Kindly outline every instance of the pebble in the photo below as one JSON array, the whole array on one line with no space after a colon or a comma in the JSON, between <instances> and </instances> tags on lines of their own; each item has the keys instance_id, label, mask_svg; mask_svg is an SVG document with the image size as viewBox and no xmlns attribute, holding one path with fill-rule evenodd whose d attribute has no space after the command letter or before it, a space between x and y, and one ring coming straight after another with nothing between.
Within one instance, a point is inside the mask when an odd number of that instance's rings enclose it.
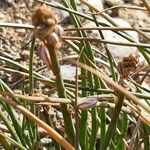
<instances>
[{"instance_id":1,"label":"pebble","mask_svg":"<svg viewBox=\"0 0 150 150\"><path fill-rule=\"evenodd\" d=\"M13 6L14 4L14 0L0 0L0 2L2 2L10 6Z\"/></svg>"},{"instance_id":2,"label":"pebble","mask_svg":"<svg viewBox=\"0 0 150 150\"><path fill-rule=\"evenodd\" d=\"M63 119L63 117L62 112L58 111L56 113L56 117L59 119Z\"/></svg>"},{"instance_id":3,"label":"pebble","mask_svg":"<svg viewBox=\"0 0 150 150\"><path fill-rule=\"evenodd\" d=\"M16 19L15 22L19 24L22 24L24 22L20 19Z\"/></svg>"},{"instance_id":4,"label":"pebble","mask_svg":"<svg viewBox=\"0 0 150 150\"><path fill-rule=\"evenodd\" d=\"M30 51L28 50L24 50L22 51L24 52L20 53L21 60L26 61L28 58L29 60L30 55Z\"/></svg>"},{"instance_id":5,"label":"pebble","mask_svg":"<svg viewBox=\"0 0 150 150\"><path fill-rule=\"evenodd\" d=\"M137 53L137 48L135 47L124 46L114 45L107 44L107 46L111 53L114 58L116 58L116 60L121 59L126 55L134 54ZM129 41L115 33L109 30L103 30L102 32L104 36L105 40L109 41L122 42L128 43ZM119 18L113 18L114 21L121 27L130 27L130 25L126 20ZM134 40L138 42L139 41L138 34L135 32L131 31L127 31L127 32ZM91 22L90 22L86 24L85 27L95 27L95 24ZM102 19L99 19L100 22L109 24L111 23L109 23L105 20L101 18ZM101 38L99 36L99 33L96 31L94 31L94 34L97 34L97 38Z\"/></svg>"},{"instance_id":6,"label":"pebble","mask_svg":"<svg viewBox=\"0 0 150 150\"><path fill-rule=\"evenodd\" d=\"M116 45L118 46L114 45L108 45L108 50L109 48L113 56L117 58L121 58L121 59L126 55L134 54L137 53L137 49L136 47L122 46ZM122 42L128 43L129 41L115 33L111 31L103 31L104 36L106 40L114 41L119 42L119 41ZM124 27L130 27L130 24L126 21L122 19L118 18L115 18L114 20L119 26ZM131 31L127 31L127 32L134 40L138 42L139 41L138 36L139 35L135 32Z\"/></svg>"},{"instance_id":7,"label":"pebble","mask_svg":"<svg viewBox=\"0 0 150 150\"><path fill-rule=\"evenodd\" d=\"M18 19L25 20L25 14L17 13L16 12L15 17L16 21Z\"/></svg>"},{"instance_id":8,"label":"pebble","mask_svg":"<svg viewBox=\"0 0 150 150\"><path fill-rule=\"evenodd\" d=\"M88 0L89 3L100 11L103 10L104 6L103 8L103 0Z\"/></svg>"},{"instance_id":9,"label":"pebble","mask_svg":"<svg viewBox=\"0 0 150 150\"><path fill-rule=\"evenodd\" d=\"M100 11L102 11L104 9L104 5L103 4L104 0L87 0L89 4L90 4L94 7ZM81 2L80 3L78 2L80 5L79 7L82 7L83 11L86 12L90 12L89 9L89 7L88 7L84 4Z\"/></svg>"},{"instance_id":10,"label":"pebble","mask_svg":"<svg viewBox=\"0 0 150 150\"><path fill-rule=\"evenodd\" d=\"M65 79L74 79L76 72L76 67L71 65L66 64L68 65L65 64L60 66L62 78Z\"/></svg>"},{"instance_id":11,"label":"pebble","mask_svg":"<svg viewBox=\"0 0 150 150\"><path fill-rule=\"evenodd\" d=\"M0 20L3 20L5 16L4 15L1 11L0 13Z\"/></svg>"},{"instance_id":12,"label":"pebble","mask_svg":"<svg viewBox=\"0 0 150 150\"><path fill-rule=\"evenodd\" d=\"M0 53L3 57L11 59L13 59L13 56L8 52L2 51L4 52Z\"/></svg>"},{"instance_id":13,"label":"pebble","mask_svg":"<svg viewBox=\"0 0 150 150\"><path fill-rule=\"evenodd\" d=\"M43 145L47 145L51 143L52 141L52 139L48 138L43 138L42 137L41 142Z\"/></svg>"},{"instance_id":14,"label":"pebble","mask_svg":"<svg viewBox=\"0 0 150 150\"><path fill-rule=\"evenodd\" d=\"M123 4L123 1L121 0L104 0L106 4L110 6L114 6Z\"/></svg>"},{"instance_id":15,"label":"pebble","mask_svg":"<svg viewBox=\"0 0 150 150\"><path fill-rule=\"evenodd\" d=\"M70 15L69 14L69 13L65 11L63 11L60 9L54 8L50 8L53 10L55 10L53 11L57 14L58 22L59 22L63 20ZM60 3L56 1L52 1L51 3L56 6L59 5L60 5Z\"/></svg>"}]
</instances>

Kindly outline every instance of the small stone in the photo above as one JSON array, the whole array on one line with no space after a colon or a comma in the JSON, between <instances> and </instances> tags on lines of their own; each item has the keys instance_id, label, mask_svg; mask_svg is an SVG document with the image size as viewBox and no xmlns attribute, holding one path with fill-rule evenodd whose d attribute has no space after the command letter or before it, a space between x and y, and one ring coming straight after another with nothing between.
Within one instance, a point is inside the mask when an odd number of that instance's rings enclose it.
<instances>
[{"instance_id":1,"label":"small stone","mask_svg":"<svg viewBox=\"0 0 150 150\"><path fill-rule=\"evenodd\" d=\"M100 11L102 11L104 8L103 4L103 0L87 0L89 4L90 4L94 7ZM79 6L83 8L81 9L86 12L87 11L89 11L89 7L85 6L81 1L80 5L82 6ZM79 7L79 9L80 9L80 8Z\"/></svg>"},{"instance_id":2,"label":"small stone","mask_svg":"<svg viewBox=\"0 0 150 150\"><path fill-rule=\"evenodd\" d=\"M9 6L13 6L14 4L14 0L0 0L0 2L2 2L8 5Z\"/></svg>"},{"instance_id":3,"label":"small stone","mask_svg":"<svg viewBox=\"0 0 150 150\"><path fill-rule=\"evenodd\" d=\"M4 75L4 71L0 71L0 78L1 80ZM1 60L0 62L1 64Z\"/></svg>"},{"instance_id":4,"label":"small stone","mask_svg":"<svg viewBox=\"0 0 150 150\"><path fill-rule=\"evenodd\" d=\"M56 115L56 111L52 108L48 110L48 113L51 117L55 117Z\"/></svg>"},{"instance_id":5,"label":"small stone","mask_svg":"<svg viewBox=\"0 0 150 150\"><path fill-rule=\"evenodd\" d=\"M25 20L25 15L20 13L16 13L15 15L16 21L18 19Z\"/></svg>"},{"instance_id":6,"label":"small stone","mask_svg":"<svg viewBox=\"0 0 150 150\"><path fill-rule=\"evenodd\" d=\"M27 50L23 50L22 54L21 52L20 54L21 60L26 61L28 58L29 60L30 54L31 53Z\"/></svg>"},{"instance_id":7,"label":"small stone","mask_svg":"<svg viewBox=\"0 0 150 150\"><path fill-rule=\"evenodd\" d=\"M3 53L2 51L2 56L4 56L6 58L13 59L13 56L11 54L4 51Z\"/></svg>"},{"instance_id":8,"label":"small stone","mask_svg":"<svg viewBox=\"0 0 150 150\"><path fill-rule=\"evenodd\" d=\"M43 145L47 145L51 143L52 141L52 139L48 138L43 138L42 137L41 142Z\"/></svg>"},{"instance_id":9,"label":"small stone","mask_svg":"<svg viewBox=\"0 0 150 150\"><path fill-rule=\"evenodd\" d=\"M21 19L16 19L15 22L19 24L22 24L23 23Z\"/></svg>"},{"instance_id":10,"label":"small stone","mask_svg":"<svg viewBox=\"0 0 150 150\"><path fill-rule=\"evenodd\" d=\"M104 0L106 4L110 6L114 6L123 4L123 1L121 0Z\"/></svg>"},{"instance_id":11,"label":"small stone","mask_svg":"<svg viewBox=\"0 0 150 150\"><path fill-rule=\"evenodd\" d=\"M119 59L124 57L125 55L129 55L137 52L137 48L135 47L124 46L114 45L108 45L108 48L112 54L115 58L119 58ZM128 43L129 41L115 33L111 31L103 31L104 36L106 40L114 41L119 42L119 41L122 42ZM115 22L121 26L124 27L130 27L130 24L124 20L122 19L115 19ZM138 42L139 41L138 36L138 34L132 31L127 31L127 32L134 40Z\"/></svg>"},{"instance_id":12,"label":"small stone","mask_svg":"<svg viewBox=\"0 0 150 150\"><path fill-rule=\"evenodd\" d=\"M26 4L28 7L32 7L34 2L34 0L26 0Z\"/></svg>"},{"instance_id":13,"label":"small stone","mask_svg":"<svg viewBox=\"0 0 150 150\"><path fill-rule=\"evenodd\" d=\"M60 10L62 9L52 8L53 11L54 9L54 11L57 16L59 21L60 21L69 16L69 13L65 11ZM59 7L60 3L55 0L53 2L52 0L53 5L57 6L58 5Z\"/></svg>"},{"instance_id":14,"label":"small stone","mask_svg":"<svg viewBox=\"0 0 150 150\"><path fill-rule=\"evenodd\" d=\"M63 117L62 112L57 111L56 113L56 117L59 119L63 119Z\"/></svg>"},{"instance_id":15,"label":"small stone","mask_svg":"<svg viewBox=\"0 0 150 150\"><path fill-rule=\"evenodd\" d=\"M1 11L0 13L0 20L4 19L5 16L4 15Z\"/></svg>"},{"instance_id":16,"label":"small stone","mask_svg":"<svg viewBox=\"0 0 150 150\"><path fill-rule=\"evenodd\" d=\"M63 80L64 79L74 79L76 72L76 67L71 65L65 64L61 66L60 67Z\"/></svg>"},{"instance_id":17,"label":"small stone","mask_svg":"<svg viewBox=\"0 0 150 150\"><path fill-rule=\"evenodd\" d=\"M124 46L119 45L107 44L107 46L111 53L114 58L116 58L116 60L121 59L125 56L128 55L137 53L137 49L136 47ZM102 32L105 40L110 41L119 42L123 42L128 43L130 42L126 39L122 37L116 33L109 30L103 30ZM121 27L131 27L129 23L125 20L120 18L113 18L113 21ZM132 31L126 31L133 40L137 42L139 41L138 34L136 32ZM103 19L99 19L99 22L108 24L109 25L111 24L107 22L107 21ZM100 38L99 35L100 34L96 31L93 33L97 34L97 37ZM85 26L85 27L89 27L89 23L88 22ZM92 26L91 22L90 25L92 27L94 27L94 22Z\"/></svg>"},{"instance_id":18,"label":"small stone","mask_svg":"<svg viewBox=\"0 0 150 150\"><path fill-rule=\"evenodd\" d=\"M99 10L99 11L103 10L103 0L88 0L89 3L93 5L91 6L93 6Z\"/></svg>"}]
</instances>

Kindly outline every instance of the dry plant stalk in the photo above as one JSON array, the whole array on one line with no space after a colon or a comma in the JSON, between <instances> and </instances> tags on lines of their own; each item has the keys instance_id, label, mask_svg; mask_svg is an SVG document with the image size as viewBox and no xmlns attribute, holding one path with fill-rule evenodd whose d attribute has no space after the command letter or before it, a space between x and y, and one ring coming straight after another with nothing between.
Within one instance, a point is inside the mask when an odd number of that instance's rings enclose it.
<instances>
[{"instance_id":1,"label":"dry plant stalk","mask_svg":"<svg viewBox=\"0 0 150 150\"><path fill-rule=\"evenodd\" d=\"M48 67L51 67L51 62L48 50L48 49L46 48L51 47L51 50L56 50L60 48L61 47L61 43L63 32L63 30L60 25L57 24L57 21L56 16L53 11L49 8L45 7L47 6L43 4L41 5L39 5L36 7L32 16L32 22L35 27L34 30L34 36L42 41L43 42L39 44L38 49L38 53L40 57Z\"/></svg>"},{"instance_id":2,"label":"dry plant stalk","mask_svg":"<svg viewBox=\"0 0 150 150\"><path fill-rule=\"evenodd\" d=\"M12 106L18 110L24 115L26 116L31 120L36 123L37 123L38 126L43 128L52 138L58 142L61 146L67 150L75 150L73 146L68 143L61 135L48 125L44 122L41 120L27 109L21 105L20 105L13 101L8 98L4 97L0 95L1 102L2 101L3 101Z\"/></svg>"}]
</instances>

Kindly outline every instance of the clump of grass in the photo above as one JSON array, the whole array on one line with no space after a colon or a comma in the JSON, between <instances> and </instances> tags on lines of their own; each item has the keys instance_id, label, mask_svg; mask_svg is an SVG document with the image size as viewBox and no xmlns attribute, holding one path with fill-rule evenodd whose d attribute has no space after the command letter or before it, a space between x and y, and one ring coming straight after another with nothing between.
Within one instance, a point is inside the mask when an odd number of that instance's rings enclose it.
<instances>
[{"instance_id":1,"label":"clump of grass","mask_svg":"<svg viewBox=\"0 0 150 150\"><path fill-rule=\"evenodd\" d=\"M9 72L18 73L28 79L29 79L29 91L28 95L25 95L24 88L27 82L22 83L22 94L16 94L7 84L0 80L0 104L4 111L4 112L0 112L1 123L6 126L10 136L5 135L5 133L0 127L0 144L6 149L11 149L15 148L23 150L28 149L36 149L44 147L50 150L53 146L57 150L63 149L64 148L69 150L74 149L87 149L92 150L96 149L100 150L113 149L140 149L142 144L145 150L149 149L150 118L146 116L150 114L150 102L149 89L143 88L140 84L136 83L134 76L138 76L140 72L146 70L146 75L142 74L143 77L140 83L142 83L148 74L150 65L149 49L150 45L142 43L136 43L133 38L126 33L126 30L132 30L146 36L145 31L149 32L149 28L133 28L135 27L126 28L118 27L110 16L105 13L105 11L101 12L86 1L82 0L85 5L89 7L91 17L82 13L78 13L76 3L74 0L67 1L62 0L63 5L55 6L51 3L45 2L37 0L50 6L69 12L72 23L74 27L71 29L64 29L64 34L69 31L77 31L77 37L67 37L62 35L62 30L57 22L53 11L49 9L44 5L39 5L36 9L32 18L34 26L5 23L1 23L0 26L11 27L20 27L33 29L33 34L30 51L29 69L10 59L0 56L0 59L10 64L19 70L1 67L2 71ZM106 45L111 44L126 46L133 46L138 48L140 52L144 57L148 64L145 68L136 69L136 65L133 61L135 71L134 75L127 71L128 67L121 63L121 70L117 71L118 67ZM76 73L76 80L74 81L63 80L60 71L60 65L57 53L61 46L61 42L65 42L76 54L78 56L73 59L69 57L65 59L68 62L77 66ZM43 61L46 62L53 72L55 79L49 79L38 73L33 70L33 55L35 48L35 41L37 37L42 43L42 45L40 54ZM59 133L45 108L50 105L51 107L56 106L60 106L63 115L64 125L65 123L64 130L59 135ZM34 84L37 80L50 85L58 92L58 98L52 98L45 95L34 96ZM97 41L103 44L107 53L98 52L102 57L106 57L102 61L109 70L111 75L109 76L96 65L92 41ZM129 41L128 43L124 43L109 41L105 40L101 30L110 30L118 34ZM38 130L41 126L53 140L52 145L50 144L45 146L41 143ZM83 28L82 22L80 17L94 22L97 26L96 28ZM87 30L95 30L99 31L101 39L93 39L87 36ZM38 109L36 109L40 104L44 109L43 115L44 115L45 122L38 117ZM111 27L98 21L96 15L100 15L111 23ZM130 87L130 91L124 88L124 79L127 82L132 82L135 90ZM19 110L23 117L23 120L16 119L16 110ZM150 8L148 3L143 0L143 3L146 8L139 10L149 11ZM78 68L81 68L81 81L78 76ZM131 124L135 127L132 133L129 133ZM74 43L74 40L78 41L78 44ZM4 113L6 113L9 117L5 117ZM125 61L130 59L124 58ZM125 76L121 75L126 72ZM120 76L120 80L118 80L118 76ZM69 112L71 108L72 113Z\"/></svg>"}]
</instances>

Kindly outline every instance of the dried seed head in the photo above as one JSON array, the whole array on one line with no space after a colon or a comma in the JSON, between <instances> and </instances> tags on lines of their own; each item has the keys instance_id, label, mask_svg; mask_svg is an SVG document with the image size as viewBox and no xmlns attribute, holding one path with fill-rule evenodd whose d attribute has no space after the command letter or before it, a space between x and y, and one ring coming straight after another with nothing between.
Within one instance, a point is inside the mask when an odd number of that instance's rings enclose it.
<instances>
[{"instance_id":1,"label":"dried seed head","mask_svg":"<svg viewBox=\"0 0 150 150\"><path fill-rule=\"evenodd\" d=\"M52 48L56 50L60 48L61 47L61 43L63 32L63 30L61 26L57 25L56 25L54 29L54 33L53 31L48 37L48 40L47 41L49 45L51 45Z\"/></svg>"},{"instance_id":2,"label":"dried seed head","mask_svg":"<svg viewBox=\"0 0 150 150\"><path fill-rule=\"evenodd\" d=\"M44 5L39 5L36 7L35 8L34 12L32 16L32 21L33 25L37 26L35 27L40 26L52 26L56 24L57 24L56 17L52 10L49 8L45 6L47 5L42 4Z\"/></svg>"},{"instance_id":3,"label":"dried seed head","mask_svg":"<svg viewBox=\"0 0 150 150\"><path fill-rule=\"evenodd\" d=\"M60 25L56 25L54 29L54 31L58 36L61 41L62 39L63 33L63 29Z\"/></svg>"},{"instance_id":4,"label":"dried seed head","mask_svg":"<svg viewBox=\"0 0 150 150\"><path fill-rule=\"evenodd\" d=\"M32 17L32 21L36 28L34 30L34 36L42 41L49 50L56 50L60 48L61 47L61 43L63 32L63 30L61 26L57 25L56 18L54 14L51 10L46 7L46 5L41 5L36 7Z\"/></svg>"},{"instance_id":5,"label":"dried seed head","mask_svg":"<svg viewBox=\"0 0 150 150\"><path fill-rule=\"evenodd\" d=\"M120 76L122 79L126 79L129 75L133 73L133 70L134 72L137 67L138 61L138 60L135 56L131 55L127 56L129 57L124 57L123 60L118 63L117 67L118 73L119 71Z\"/></svg>"}]
</instances>

